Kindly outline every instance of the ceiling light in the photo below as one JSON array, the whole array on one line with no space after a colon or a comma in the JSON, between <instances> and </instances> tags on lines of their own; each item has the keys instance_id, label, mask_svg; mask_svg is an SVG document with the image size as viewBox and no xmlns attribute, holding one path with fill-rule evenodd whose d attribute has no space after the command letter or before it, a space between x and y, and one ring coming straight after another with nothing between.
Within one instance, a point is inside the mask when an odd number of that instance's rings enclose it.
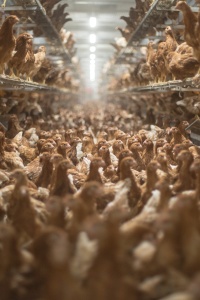
<instances>
[{"instance_id":1,"label":"ceiling light","mask_svg":"<svg viewBox=\"0 0 200 300\"><path fill-rule=\"evenodd\" d=\"M90 54L90 58L91 60L95 60L96 56L95 54Z\"/></svg>"},{"instance_id":2,"label":"ceiling light","mask_svg":"<svg viewBox=\"0 0 200 300\"><path fill-rule=\"evenodd\" d=\"M90 60L90 67L95 67L95 60Z\"/></svg>"},{"instance_id":3,"label":"ceiling light","mask_svg":"<svg viewBox=\"0 0 200 300\"><path fill-rule=\"evenodd\" d=\"M91 28L95 28L96 26L96 20L97 22L96 17L90 17L90 26Z\"/></svg>"},{"instance_id":4,"label":"ceiling light","mask_svg":"<svg viewBox=\"0 0 200 300\"><path fill-rule=\"evenodd\" d=\"M91 46L90 48L90 52L94 53L96 51L96 47L95 46Z\"/></svg>"},{"instance_id":5,"label":"ceiling light","mask_svg":"<svg viewBox=\"0 0 200 300\"><path fill-rule=\"evenodd\" d=\"M95 81L95 70L90 70L90 81L93 82Z\"/></svg>"},{"instance_id":6,"label":"ceiling light","mask_svg":"<svg viewBox=\"0 0 200 300\"><path fill-rule=\"evenodd\" d=\"M90 34L90 43L94 44L95 42L96 44L96 35L94 34Z\"/></svg>"}]
</instances>

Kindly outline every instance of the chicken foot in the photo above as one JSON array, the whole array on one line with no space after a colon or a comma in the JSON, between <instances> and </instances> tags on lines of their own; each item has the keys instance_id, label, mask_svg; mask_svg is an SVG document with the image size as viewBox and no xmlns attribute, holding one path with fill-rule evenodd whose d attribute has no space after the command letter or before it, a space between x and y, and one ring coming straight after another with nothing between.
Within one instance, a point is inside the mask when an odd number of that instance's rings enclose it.
<instances>
[{"instance_id":1,"label":"chicken foot","mask_svg":"<svg viewBox=\"0 0 200 300\"><path fill-rule=\"evenodd\" d=\"M8 75L12 78L16 78L16 74L15 76L13 69L10 69L10 74Z\"/></svg>"},{"instance_id":2,"label":"chicken foot","mask_svg":"<svg viewBox=\"0 0 200 300\"><path fill-rule=\"evenodd\" d=\"M4 66L0 65L0 74L3 76L5 76L5 70L4 65L2 65Z\"/></svg>"}]
</instances>

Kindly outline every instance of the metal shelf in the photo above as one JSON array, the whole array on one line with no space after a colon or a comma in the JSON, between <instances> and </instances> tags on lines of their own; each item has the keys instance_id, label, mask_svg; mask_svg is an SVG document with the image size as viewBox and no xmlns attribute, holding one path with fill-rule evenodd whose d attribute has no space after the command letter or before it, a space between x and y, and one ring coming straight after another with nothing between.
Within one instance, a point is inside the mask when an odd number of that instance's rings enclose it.
<instances>
[{"instance_id":1,"label":"metal shelf","mask_svg":"<svg viewBox=\"0 0 200 300\"><path fill-rule=\"evenodd\" d=\"M45 11L39 0L33 0L35 1L29 0L25 1L21 0L12 0L12 4L16 6L11 6L7 8L4 9L9 11L12 7L12 10L22 10L27 12L28 14L36 24L40 27L48 41L51 46L51 55L53 55L60 56L63 60L63 62L69 65L71 61L71 57L69 53L65 47L62 42L59 34L48 16L47 16Z\"/></svg>"},{"instance_id":2,"label":"metal shelf","mask_svg":"<svg viewBox=\"0 0 200 300\"><path fill-rule=\"evenodd\" d=\"M178 92L195 91L200 92L200 75L198 75L193 78L189 78L184 80L179 80L164 82L162 83L149 85L145 86L135 87L125 88L116 92L108 92L108 95L117 94L131 94L145 92L154 93L180 91Z\"/></svg>"},{"instance_id":3,"label":"metal shelf","mask_svg":"<svg viewBox=\"0 0 200 300\"><path fill-rule=\"evenodd\" d=\"M0 76L0 90L10 91L14 91L33 92L43 93L52 94L76 94L67 89L60 89L58 88L45 85L38 84L38 83L21 80L11 78L8 76Z\"/></svg>"}]
</instances>

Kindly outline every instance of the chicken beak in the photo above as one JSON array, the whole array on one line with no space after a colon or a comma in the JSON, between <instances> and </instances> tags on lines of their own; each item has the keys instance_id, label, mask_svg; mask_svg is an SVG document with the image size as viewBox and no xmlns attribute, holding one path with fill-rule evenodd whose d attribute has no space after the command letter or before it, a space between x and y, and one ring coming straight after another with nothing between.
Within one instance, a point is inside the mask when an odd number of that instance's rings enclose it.
<instances>
[{"instance_id":1,"label":"chicken beak","mask_svg":"<svg viewBox=\"0 0 200 300\"><path fill-rule=\"evenodd\" d=\"M16 23L20 21L18 17L16 15L15 17L15 21Z\"/></svg>"}]
</instances>

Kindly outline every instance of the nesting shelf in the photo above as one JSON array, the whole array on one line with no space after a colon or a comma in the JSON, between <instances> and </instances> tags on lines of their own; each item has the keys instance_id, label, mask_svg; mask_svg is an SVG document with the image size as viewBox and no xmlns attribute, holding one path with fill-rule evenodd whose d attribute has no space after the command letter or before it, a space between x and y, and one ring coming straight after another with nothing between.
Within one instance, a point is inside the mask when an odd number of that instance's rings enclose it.
<instances>
[{"instance_id":1,"label":"nesting shelf","mask_svg":"<svg viewBox=\"0 0 200 300\"><path fill-rule=\"evenodd\" d=\"M148 86L132 87L126 88L119 90L121 91L107 93L110 95L114 93L121 94L127 93L128 94L133 93L150 92L148 93L163 92L177 91L184 92L195 91L200 92L200 75L198 75L193 78L189 78L184 80L177 80L165 82L157 84L147 85Z\"/></svg>"},{"instance_id":2,"label":"nesting shelf","mask_svg":"<svg viewBox=\"0 0 200 300\"><path fill-rule=\"evenodd\" d=\"M21 80L11 78L8 76L0 76L0 90L11 91L18 91L22 90L24 92L34 92L52 94L73 94L70 90L66 89L61 89L53 87L47 85L43 85L33 82L32 82Z\"/></svg>"}]
</instances>

